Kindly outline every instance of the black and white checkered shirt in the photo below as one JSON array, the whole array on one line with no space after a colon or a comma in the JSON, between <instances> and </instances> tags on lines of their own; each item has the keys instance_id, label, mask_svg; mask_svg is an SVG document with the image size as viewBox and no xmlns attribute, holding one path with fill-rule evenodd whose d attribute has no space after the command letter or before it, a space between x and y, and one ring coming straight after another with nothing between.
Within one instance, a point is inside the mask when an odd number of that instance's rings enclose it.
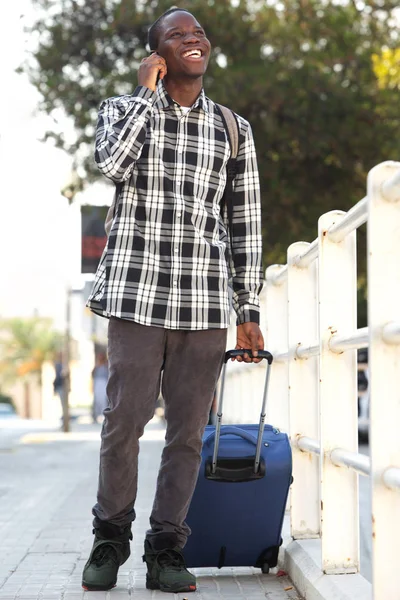
<instances>
[{"instance_id":1,"label":"black and white checkered shirt","mask_svg":"<svg viewBox=\"0 0 400 600\"><path fill-rule=\"evenodd\" d=\"M260 192L255 150L250 124L239 116L240 134L237 164L238 172L234 182L234 206L232 224L232 259L227 261L229 243L226 210L223 220L220 216L220 203L226 183L226 165L230 155L229 140L222 120L213 102L203 92L187 114L171 99L160 81L155 93L145 87L138 87L132 95L110 98L101 104L97 126L95 158L101 172L120 186L119 199L107 245L100 261L92 291L87 303L91 310L105 317L113 316L142 324L174 329L193 330L228 327L230 308L227 280L232 277L233 303L238 323L259 322L259 293L262 287L262 250Z\"/></svg>"}]
</instances>

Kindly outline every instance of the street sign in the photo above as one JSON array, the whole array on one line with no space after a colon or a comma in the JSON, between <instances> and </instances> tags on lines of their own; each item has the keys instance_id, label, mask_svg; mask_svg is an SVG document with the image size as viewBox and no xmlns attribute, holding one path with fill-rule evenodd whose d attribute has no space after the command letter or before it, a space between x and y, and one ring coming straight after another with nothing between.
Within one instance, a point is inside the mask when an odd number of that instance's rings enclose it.
<instances>
[{"instance_id":1,"label":"street sign","mask_svg":"<svg viewBox=\"0 0 400 600\"><path fill-rule=\"evenodd\" d=\"M81 208L81 216L82 230L81 273L95 273L100 259L107 241L107 237L105 232L104 225L109 206L101 206L83 205Z\"/></svg>"}]
</instances>

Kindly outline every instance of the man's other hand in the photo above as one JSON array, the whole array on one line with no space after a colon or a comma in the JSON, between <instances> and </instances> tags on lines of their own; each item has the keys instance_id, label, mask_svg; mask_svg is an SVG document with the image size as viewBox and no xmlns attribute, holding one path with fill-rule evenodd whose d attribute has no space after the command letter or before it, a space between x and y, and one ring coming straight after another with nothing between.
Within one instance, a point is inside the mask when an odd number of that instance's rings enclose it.
<instances>
[{"instance_id":1,"label":"man's other hand","mask_svg":"<svg viewBox=\"0 0 400 600\"><path fill-rule=\"evenodd\" d=\"M251 349L253 357L257 357L258 350L264 350L264 340L259 325L253 322L248 322L237 326L237 344L235 349ZM249 363L251 362L258 363L263 359L253 358L252 360L246 352L243 357L232 358L239 362L243 361Z\"/></svg>"}]
</instances>

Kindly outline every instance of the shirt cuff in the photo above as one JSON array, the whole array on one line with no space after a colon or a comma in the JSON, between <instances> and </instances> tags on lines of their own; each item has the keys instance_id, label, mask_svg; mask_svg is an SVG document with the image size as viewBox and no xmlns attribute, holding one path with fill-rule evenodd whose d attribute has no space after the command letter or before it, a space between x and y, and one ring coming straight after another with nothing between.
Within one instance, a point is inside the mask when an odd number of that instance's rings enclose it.
<instances>
[{"instance_id":1,"label":"shirt cuff","mask_svg":"<svg viewBox=\"0 0 400 600\"><path fill-rule=\"evenodd\" d=\"M253 322L259 325L260 323L260 310L258 306L246 304L241 306L240 306L237 312L237 316L236 325L240 325L247 322Z\"/></svg>"},{"instance_id":2,"label":"shirt cuff","mask_svg":"<svg viewBox=\"0 0 400 600\"><path fill-rule=\"evenodd\" d=\"M155 101L156 97L156 93L144 86L137 86L131 95L136 98L140 98L144 100L146 100L151 104Z\"/></svg>"}]
</instances>

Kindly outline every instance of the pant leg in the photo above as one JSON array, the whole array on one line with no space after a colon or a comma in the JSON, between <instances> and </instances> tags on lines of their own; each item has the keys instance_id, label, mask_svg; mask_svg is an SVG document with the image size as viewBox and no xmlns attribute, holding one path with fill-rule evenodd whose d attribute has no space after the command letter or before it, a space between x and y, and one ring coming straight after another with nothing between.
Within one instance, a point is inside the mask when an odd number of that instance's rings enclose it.
<instances>
[{"instance_id":1,"label":"pant leg","mask_svg":"<svg viewBox=\"0 0 400 600\"><path fill-rule=\"evenodd\" d=\"M111 318L108 332L109 376L107 387L109 406L104 412L105 418L103 422L97 503L93 508L94 522L95 528L103 520L119 526L125 526L135 519L134 504L136 499L139 444L145 426L154 414L155 404L159 394L161 371L165 349L166 333L163 328L145 326L129 321Z\"/></svg>"},{"instance_id":2,"label":"pant leg","mask_svg":"<svg viewBox=\"0 0 400 600\"><path fill-rule=\"evenodd\" d=\"M165 402L167 423L166 442L162 457L153 509L150 519L151 530L147 531L147 537L154 546L163 539L183 547L190 532L185 520L196 483L201 460L202 437L209 418L209 414L226 347L227 329L221 330L187 331L168 331L167 338L166 358L162 385Z\"/></svg>"}]
</instances>

